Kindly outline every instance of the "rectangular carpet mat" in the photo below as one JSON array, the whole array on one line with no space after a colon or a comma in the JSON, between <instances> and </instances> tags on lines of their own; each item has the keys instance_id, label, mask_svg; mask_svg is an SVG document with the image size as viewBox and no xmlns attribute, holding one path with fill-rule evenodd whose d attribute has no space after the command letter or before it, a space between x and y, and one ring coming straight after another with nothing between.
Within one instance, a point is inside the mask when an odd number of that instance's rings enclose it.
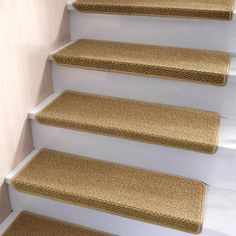
<instances>
[{"instance_id":1,"label":"rectangular carpet mat","mask_svg":"<svg viewBox=\"0 0 236 236\"><path fill-rule=\"evenodd\" d=\"M72 4L78 11L85 12L97 13L114 14L137 15L158 16L176 17L191 18L212 19L221 20L231 20L233 16L234 0L98 0L77 0Z\"/></svg>"},{"instance_id":2,"label":"rectangular carpet mat","mask_svg":"<svg viewBox=\"0 0 236 236\"><path fill-rule=\"evenodd\" d=\"M75 225L56 220L47 217L41 216L27 212L22 212L10 226L7 230L2 236L109 236L111 234L108 234L82 227L79 227Z\"/></svg>"},{"instance_id":3,"label":"rectangular carpet mat","mask_svg":"<svg viewBox=\"0 0 236 236\"><path fill-rule=\"evenodd\" d=\"M163 145L171 147L212 154L216 152L218 144L218 139L220 124L220 118L218 114L194 109L165 105L123 99L89 94L85 93L66 91L59 96L55 100L36 115L36 120L41 124L82 131L89 132L118 137L150 143Z\"/></svg>"},{"instance_id":4,"label":"rectangular carpet mat","mask_svg":"<svg viewBox=\"0 0 236 236\"><path fill-rule=\"evenodd\" d=\"M192 233L199 233L202 227L205 192L205 186L200 182L188 179L155 172L97 160L48 150L41 150L34 158L13 180L13 186L19 191L48 198L103 211L114 214L139 220Z\"/></svg>"},{"instance_id":5,"label":"rectangular carpet mat","mask_svg":"<svg viewBox=\"0 0 236 236\"><path fill-rule=\"evenodd\" d=\"M124 73L149 76L168 79L173 79L208 84L218 86L224 86L227 82L228 73L231 56L227 53L221 52L202 50L178 48L137 44L116 42L84 39L81 39L60 50L52 55L54 62L60 65L107 71L119 72Z\"/></svg>"}]
</instances>

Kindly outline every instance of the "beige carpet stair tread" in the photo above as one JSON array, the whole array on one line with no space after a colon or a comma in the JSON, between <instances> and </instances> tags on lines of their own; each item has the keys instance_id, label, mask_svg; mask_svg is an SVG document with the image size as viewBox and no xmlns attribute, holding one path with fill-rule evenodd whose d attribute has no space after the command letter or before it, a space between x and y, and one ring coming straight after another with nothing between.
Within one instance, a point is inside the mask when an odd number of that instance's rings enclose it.
<instances>
[{"instance_id":1,"label":"beige carpet stair tread","mask_svg":"<svg viewBox=\"0 0 236 236\"><path fill-rule=\"evenodd\" d=\"M191 49L175 48L159 46L145 45L127 43L93 40L81 39L60 50L52 55L53 60L58 64L68 66L118 72L149 76L168 79L185 80L183 81L195 82L219 86L224 86L227 82L230 59L230 55L226 53L220 52Z\"/></svg>"},{"instance_id":2,"label":"beige carpet stair tread","mask_svg":"<svg viewBox=\"0 0 236 236\"><path fill-rule=\"evenodd\" d=\"M69 91L63 93L35 116L36 120L42 124L64 128L113 136L167 146L212 154L216 152L218 144L218 139L220 123L220 117L215 113L207 112L198 110L158 104L149 103L123 99L95 95Z\"/></svg>"},{"instance_id":3,"label":"beige carpet stair tread","mask_svg":"<svg viewBox=\"0 0 236 236\"><path fill-rule=\"evenodd\" d=\"M50 218L33 214L28 212L22 212L10 226L7 230L3 235L4 236L110 236L112 235L101 232L82 227L80 227Z\"/></svg>"},{"instance_id":4,"label":"beige carpet stair tread","mask_svg":"<svg viewBox=\"0 0 236 236\"><path fill-rule=\"evenodd\" d=\"M205 187L202 183L188 179L168 175L111 163L48 150L41 150L32 160L13 180L13 186L19 191L52 199L59 200L72 204L76 204L119 215L188 232L195 233L200 232L202 225L205 191Z\"/></svg>"},{"instance_id":5,"label":"beige carpet stair tread","mask_svg":"<svg viewBox=\"0 0 236 236\"><path fill-rule=\"evenodd\" d=\"M231 20L233 16L234 0L169 0L106 0L75 0L73 5L78 11L85 12L98 13L117 14L136 15L159 16L177 17L192 18L213 19L222 20Z\"/></svg>"}]
</instances>

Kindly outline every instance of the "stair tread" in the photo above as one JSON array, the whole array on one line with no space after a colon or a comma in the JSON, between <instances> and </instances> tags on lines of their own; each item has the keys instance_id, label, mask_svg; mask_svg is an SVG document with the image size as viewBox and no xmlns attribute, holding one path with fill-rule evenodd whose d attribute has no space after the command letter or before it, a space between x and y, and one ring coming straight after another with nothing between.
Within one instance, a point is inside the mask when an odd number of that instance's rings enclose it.
<instances>
[{"instance_id":1,"label":"stair tread","mask_svg":"<svg viewBox=\"0 0 236 236\"><path fill-rule=\"evenodd\" d=\"M202 222L204 205L205 187L202 183L192 180L126 166L77 156L45 149L40 151L35 156L26 166L25 168L14 177L12 182L14 187L19 191L63 201L120 215L188 232L199 233L202 227Z\"/></svg>"},{"instance_id":2,"label":"stair tread","mask_svg":"<svg viewBox=\"0 0 236 236\"><path fill-rule=\"evenodd\" d=\"M21 212L19 215L9 227L7 230L3 235L4 236L43 236L41 235L48 236L46 235L55 236L91 236L108 236L111 234L108 234L90 229L74 225L60 221L50 218L34 214L27 212Z\"/></svg>"},{"instance_id":3,"label":"stair tread","mask_svg":"<svg viewBox=\"0 0 236 236\"><path fill-rule=\"evenodd\" d=\"M63 48L52 55L53 60L58 64L68 66L102 70L143 75L161 78L172 79L203 83L218 86L224 86L227 82L229 66L231 57L228 53L212 51L170 47L146 45L96 40L80 39Z\"/></svg>"},{"instance_id":4,"label":"stair tread","mask_svg":"<svg viewBox=\"0 0 236 236\"><path fill-rule=\"evenodd\" d=\"M218 114L194 109L184 108L166 105L149 103L132 100L101 96L78 92L69 91L65 91L43 109L37 113L35 117L38 122L42 124L81 131L90 132L119 137L178 148L212 154L216 152L218 144L218 140L220 123L220 118Z\"/></svg>"},{"instance_id":5,"label":"stair tread","mask_svg":"<svg viewBox=\"0 0 236 236\"><path fill-rule=\"evenodd\" d=\"M75 0L72 5L79 11L84 12L100 13L115 14L138 15L161 16L176 17L193 18L210 19L225 20L231 20L233 16L234 4L234 0L215 0L211 1L201 0L157 0L159 1L153 0L99 0L101 1L93 0Z\"/></svg>"}]
</instances>

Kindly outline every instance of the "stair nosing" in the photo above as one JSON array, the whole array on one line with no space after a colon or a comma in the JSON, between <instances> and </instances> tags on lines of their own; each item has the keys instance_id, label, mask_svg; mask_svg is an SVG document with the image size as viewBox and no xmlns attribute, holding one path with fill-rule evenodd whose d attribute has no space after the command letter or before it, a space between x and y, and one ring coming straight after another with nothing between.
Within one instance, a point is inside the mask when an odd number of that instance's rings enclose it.
<instances>
[{"instance_id":1,"label":"stair nosing","mask_svg":"<svg viewBox=\"0 0 236 236\"><path fill-rule=\"evenodd\" d=\"M71 11L75 11L79 13L81 12L79 12L74 8L72 4L74 0L67 0L67 5L66 3L67 10ZM234 3L233 17L235 17L236 15L236 2L234 2Z\"/></svg>"},{"instance_id":2,"label":"stair nosing","mask_svg":"<svg viewBox=\"0 0 236 236\"><path fill-rule=\"evenodd\" d=\"M236 83L236 55L235 55L231 53L231 60L228 67L228 75L227 84L225 85L226 87L228 83ZM50 53L49 58L49 59L51 62L56 64L59 66L64 66L59 64L58 65L55 61L52 56L56 53L57 53L63 49L74 43L79 40L73 40L63 45L52 52ZM208 50L196 48L182 48L185 49L193 49L206 51L210 51L215 52L215 50ZM98 69L79 67L75 67L78 69L92 70L96 70L99 71ZM118 73L122 75L123 74L129 74L125 72L112 71L108 71L106 72L113 73ZM183 80L179 82L186 83L192 82L190 81ZM149 78L153 76L146 75L142 75L143 76ZM199 82L199 83L207 86L212 86L207 84L206 84ZM138 74L134 74L134 76L142 76ZM156 46L152 44L150 45L147 44L147 46ZM160 77L161 78L154 76L158 79L164 79ZM110 42L118 43L120 42L112 41ZM180 47L176 47L172 46L171 48L178 48ZM196 86L199 84L195 82ZM166 47L167 46L161 45L162 46ZM128 42L123 42L126 43L130 43ZM140 45L140 43L136 44L139 45ZM146 44L141 44L144 45ZM158 46L160 45L155 45Z\"/></svg>"}]
</instances>

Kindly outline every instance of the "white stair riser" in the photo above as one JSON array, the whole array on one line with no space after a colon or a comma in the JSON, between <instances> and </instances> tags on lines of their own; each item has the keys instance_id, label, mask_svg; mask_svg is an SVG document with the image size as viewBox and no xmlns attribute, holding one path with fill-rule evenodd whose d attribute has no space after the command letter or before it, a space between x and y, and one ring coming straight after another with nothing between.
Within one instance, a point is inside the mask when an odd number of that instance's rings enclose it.
<instances>
[{"instance_id":1,"label":"white stair riser","mask_svg":"<svg viewBox=\"0 0 236 236\"><path fill-rule=\"evenodd\" d=\"M104 40L121 41L136 43L152 44L156 44L170 46L182 47L202 49L216 50L236 53L236 17L231 21L204 20L190 19L165 18L157 17L109 15L82 13L80 13L74 10L70 10L70 25L71 39L74 40L79 38L100 39Z\"/></svg>"},{"instance_id":2,"label":"white stair riser","mask_svg":"<svg viewBox=\"0 0 236 236\"><path fill-rule=\"evenodd\" d=\"M54 92L61 92L65 90L72 90L110 96L147 101L148 102L152 102L173 105L188 107L217 112L223 117L232 119L236 119L236 109L232 109L236 106L236 72L234 76L230 76L228 84L223 87L212 86L196 83L192 83L180 81L147 77L143 77L118 73L105 72L68 67L59 66L53 63L52 64L52 73L54 88Z\"/></svg>"},{"instance_id":3,"label":"white stair riser","mask_svg":"<svg viewBox=\"0 0 236 236\"><path fill-rule=\"evenodd\" d=\"M149 169L200 180L212 186L227 188L236 190L236 174L235 170L236 162L236 150L224 147L219 147L219 150L214 155L210 155L182 150L163 146L149 144L95 134L92 133L80 132L59 128L42 125L32 119L32 125L34 145L36 149L46 148L90 157L139 167Z\"/></svg>"}]
</instances>

